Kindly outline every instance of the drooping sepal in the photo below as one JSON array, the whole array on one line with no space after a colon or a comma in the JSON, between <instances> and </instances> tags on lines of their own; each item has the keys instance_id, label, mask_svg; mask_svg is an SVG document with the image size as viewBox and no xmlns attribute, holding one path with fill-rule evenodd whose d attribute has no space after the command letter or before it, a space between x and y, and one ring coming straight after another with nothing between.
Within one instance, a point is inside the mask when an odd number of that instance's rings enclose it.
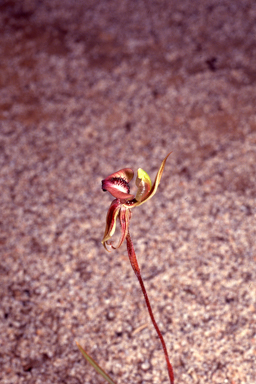
<instances>
[{"instance_id":1,"label":"drooping sepal","mask_svg":"<svg viewBox=\"0 0 256 384\"><path fill-rule=\"evenodd\" d=\"M113 244L108 244L113 248L115 249L120 248L126 238L129 230L129 222L131 217L131 213L130 209L127 209L123 207L122 206L120 212L119 216L121 228L121 236L117 245L115 246L111 245Z\"/></svg>"},{"instance_id":2,"label":"drooping sepal","mask_svg":"<svg viewBox=\"0 0 256 384\"><path fill-rule=\"evenodd\" d=\"M130 190L129 183L132 179L134 175L134 173L132 169L128 168L124 168L110 175L102 181L102 187L103 191L107 191L112 194L115 198L123 200L131 199L135 196L131 194L130 195Z\"/></svg>"},{"instance_id":3,"label":"drooping sepal","mask_svg":"<svg viewBox=\"0 0 256 384\"><path fill-rule=\"evenodd\" d=\"M116 227L116 223L117 217L121 208L121 204L119 200L117 199L115 199L110 206L110 207L107 214L106 221L106 226L104 236L102 242L102 243L107 251L108 250L106 246L108 240L114 235Z\"/></svg>"}]
</instances>

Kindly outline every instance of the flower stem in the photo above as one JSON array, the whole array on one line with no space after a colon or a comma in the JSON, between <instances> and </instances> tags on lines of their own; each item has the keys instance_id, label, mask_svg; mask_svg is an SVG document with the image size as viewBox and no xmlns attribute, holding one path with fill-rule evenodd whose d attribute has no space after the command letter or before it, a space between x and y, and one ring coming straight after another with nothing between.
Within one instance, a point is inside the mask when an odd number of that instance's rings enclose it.
<instances>
[{"instance_id":1,"label":"flower stem","mask_svg":"<svg viewBox=\"0 0 256 384\"><path fill-rule=\"evenodd\" d=\"M152 310L143 280L141 274L139 266L137 260L133 245L130 235L129 231L126 237L127 245L127 249L131 265L138 280L140 284L145 300L150 317L153 324L160 340L165 356L168 372L171 384L174 384L174 375L172 366L169 360L168 354L165 342L161 332L157 324L153 314Z\"/></svg>"}]
</instances>

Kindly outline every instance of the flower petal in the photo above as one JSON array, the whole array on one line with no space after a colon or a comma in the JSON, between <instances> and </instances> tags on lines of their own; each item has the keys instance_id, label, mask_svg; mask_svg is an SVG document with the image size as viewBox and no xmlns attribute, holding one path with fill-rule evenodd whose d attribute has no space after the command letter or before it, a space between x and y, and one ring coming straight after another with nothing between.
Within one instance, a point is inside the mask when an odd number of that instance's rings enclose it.
<instances>
[{"instance_id":1,"label":"flower petal","mask_svg":"<svg viewBox=\"0 0 256 384\"><path fill-rule=\"evenodd\" d=\"M136 186L138 187L137 193L135 199L139 202L143 201L146 198L150 191L152 186L152 184L151 180L149 176L145 171L140 168L139 167L137 174L136 182Z\"/></svg>"},{"instance_id":2,"label":"flower petal","mask_svg":"<svg viewBox=\"0 0 256 384\"><path fill-rule=\"evenodd\" d=\"M124 168L108 176L105 180L110 179L114 177L122 178L123 179L128 183L133 179L134 175L134 171L130 168Z\"/></svg>"},{"instance_id":3,"label":"flower petal","mask_svg":"<svg viewBox=\"0 0 256 384\"><path fill-rule=\"evenodd\" d=\"M115 199L110 206L110 207L107 214L106 221L106 226L104 236L102 242L102 243L107 251L108 250L106 246L107 241L112 237L115 232L116 226L116 220L118 215L121 208L121 204L119 200L117 199Z\"/></svg>"},{"instance_id":4,"label":"flower petal","mask_svg":"<svg viewBox=\"0 0 256 384\"><path fill-rule=\"evenodd\" d=\"M125 200L130 199L134 197L134 195L130 194L130 188L128 183L133 179L134 173L132 169L128 168L124 168L112 174L103 180L102 181L102 187L103 191L107 191L111 193L115 198Z\"/></svg>"},{"instance_id":5,"label":"flower petal","mask_svg":"<svg viewBox=\"0 0 256 384\"><path fill-rule=\"evenodd\" d=\"M146 198L146 199L141 202L142 203L146 202L149 199L156 193L158 186L160 183L161 178L164 170L165 164L167 160L167 159L172 152L170 152L165 158L161 164L161 165L157 173L154 183L150 192Z\"/></svg>"},{"instance_id":6,"label":"flower petal","mask_svg":"<svg viewBox=\"0 0 256 384\"><path fill-rule=\"evenodd\" d=\"M112 248L116 249L120 247L123 243L126 238L127 235L129 230L129 222L131 217L131 213L130 209L128 209L122 206L120 212L120 217L119 215L121 227L121 236L117 246L115 246L111 245Z\"/></svg>"},{"instance_id":7,"label":"flower petal","mask_svg":"<svg viewBox=\"0 0 256 384\"><path fill-rule=\"evenodd\" d=\"M124 204L125 207L134 208L132 207L138 206L144 203L152 197L156 193L158 186L160 183L161 178L167 159L172 152L170 152L165 158L161 164L161 165L158 171L153 185L150 191L147 196L143 200L136 202L131 201L130 205L126 204Z\"/></svg>"}]
</instances>

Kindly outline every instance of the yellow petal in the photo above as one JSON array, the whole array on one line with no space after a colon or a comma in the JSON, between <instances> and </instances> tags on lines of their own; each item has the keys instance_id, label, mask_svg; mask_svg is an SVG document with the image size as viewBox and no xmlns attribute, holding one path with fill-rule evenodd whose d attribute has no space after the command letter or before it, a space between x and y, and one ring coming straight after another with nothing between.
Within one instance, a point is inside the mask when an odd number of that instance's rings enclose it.
<instances>
[{"instance_id":1,"label":"yellow petal","mask_svg":"<svg viewBox=\"0 0 256 384\"><path fill-rule=\"evenodd\" d=\"M136 181L136 185L138 188L137 192L136 197L135 197L138 202L140 202L146 198L150 191L152 187L152 183L150 178L149 176L143 169L139 168L138 171Z\"/></svg>"},{"instance_id":2,"label":"yellow petal","mask_svg":"<svg viewBox=\"0 0 256 384\"><path fill-rule=\"evenodd\" d=\"M144 203L154 196L154 195L156 192L162 176L166 161L167 161L167 159L172 152L170 152L165 158L162 162L160 167L158 171L153 185L150 191L146 197L145 196L144 200L136 202L129 206L127 205L123 205L131 208L138 206Z\"/></svg>"}]
</instances>

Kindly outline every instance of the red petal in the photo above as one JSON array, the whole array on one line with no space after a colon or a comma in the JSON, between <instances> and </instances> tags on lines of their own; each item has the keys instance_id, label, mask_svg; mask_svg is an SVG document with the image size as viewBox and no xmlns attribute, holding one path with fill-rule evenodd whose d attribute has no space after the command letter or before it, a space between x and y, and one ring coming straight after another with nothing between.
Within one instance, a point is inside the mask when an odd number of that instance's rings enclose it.
<instances>
[{"instance_id":1,"label":"red petal","mask_svg":"<svg viewBox=\"0 0 256 384\"><path fill-rule=\"evenodd\" d=\"M120 247L123 243L126 238L127 235L129 230L129 222L131 217L131 213L130 209L128 209L122 206L120 212L119 219L120 217L121 231L121 236L117 246L113 246L112 244L112 248L116 249Z\"/></svg>"},{"instance_id":2,"label":"red petal","mask_svg":"<svg viewBox=\"0 0 256 384\"><path fill-rule=\"evenodd\" d=\"M128 168L124 168L108 176L108 177L104 179L107 180L114 178L119 178L124 179L128 184L131 181L134 175L134 171L132 169Z\"/></svg>"},{"instance_id":3,"label":"red petal","mask_svg":"<svg viewBox=\"0 0 256 384\"><path fill-rule=\"evenodd\" d=\"M119 213L121 206L121 204L119 200L115 199L110 206L110 207L107 214L106 221L106 226L104 236L102 242L102 243L107 250L106 243L113 235L115 231L116 225L116 219Z\"/></svg>"}]
</instances>

